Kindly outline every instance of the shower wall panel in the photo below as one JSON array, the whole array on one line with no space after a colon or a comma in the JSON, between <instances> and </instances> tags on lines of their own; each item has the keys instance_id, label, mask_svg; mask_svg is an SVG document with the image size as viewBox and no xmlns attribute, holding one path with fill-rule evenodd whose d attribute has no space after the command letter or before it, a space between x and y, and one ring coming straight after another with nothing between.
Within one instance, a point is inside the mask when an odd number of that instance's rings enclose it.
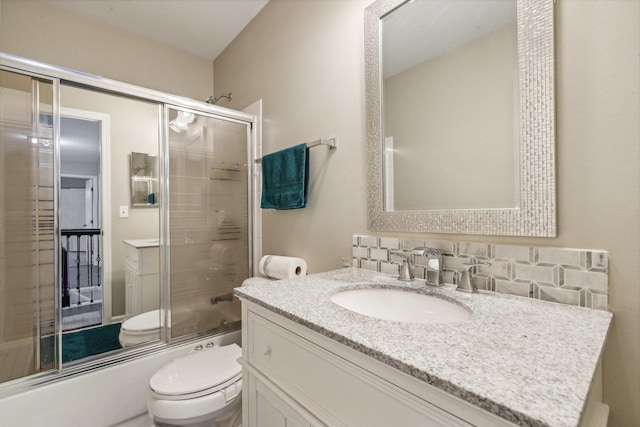
<instances>
[{"instance_id":1,"label":"shower wall panel","mask_svg":"<svg viewBox=\"0 0 640 427\"><path fill-rule=\"evenodd\" d=\"M39 338L55 332L54 175L52 116L53 87L50 82L38 80L28 76L0 70L0 362L0 382L17 378L54 367L55 346L50 346L41 351Z\"/></svg>"},{"instance_id":2,"label":"shower wall panel","mask_svg":"<svg viewBox=\"0 0 640 427\"><path fill-rule=\"evenodd\" d=\"M239 300L231 297L234 287L240 286L243 280L249 276L248 195L247 149L248 145L247 125L211 117L195 115L187 129L178 133L172 128L169 132L170 241L170 288L172 337L215 329L225 330L239 326L240 312ZM171 119L175 118L177 112L171 109Z\"/></svg>"}]
</instances>

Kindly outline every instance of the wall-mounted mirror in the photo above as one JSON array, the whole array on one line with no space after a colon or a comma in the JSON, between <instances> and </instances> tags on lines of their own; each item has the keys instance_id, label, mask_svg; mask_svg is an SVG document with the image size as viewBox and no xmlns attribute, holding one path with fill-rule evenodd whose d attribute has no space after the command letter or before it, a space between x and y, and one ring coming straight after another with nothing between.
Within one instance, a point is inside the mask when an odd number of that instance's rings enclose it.
<instances>
[{"instance_id":1,"label":"wall-mounted mirror","mask_svg":"<svg viewBox=\"0 0 640 427\"><path fill-rule=\"evenodd\" d=\"M131 207L158 206L158 192L159 188L158 173L158 157L147 153L132 152L129 156L130 175L131 185L130 189L131 199Z\"/></svg>"},{"instance_id":2,"label":"wall-mounted mirror","mask_svg":"<svg viewBox=\"0 0 640 427\"><path fill-rule=\"evenodd\" d=\"M518 0L379 0L366 9L366 55L369 229L376 231L389 231L506 235L555 236L554 94L553 89L553 0L522 1Z\"/></svg>"}]
</instances>

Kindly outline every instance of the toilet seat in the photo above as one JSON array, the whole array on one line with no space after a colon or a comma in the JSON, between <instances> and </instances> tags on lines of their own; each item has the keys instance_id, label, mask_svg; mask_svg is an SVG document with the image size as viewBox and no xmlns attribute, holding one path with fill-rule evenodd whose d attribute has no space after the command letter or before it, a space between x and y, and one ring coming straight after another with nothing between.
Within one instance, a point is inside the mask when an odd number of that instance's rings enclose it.
<instances>
[{"instance_id":1,"label":"toilet seat","mask_svg":"<svg viewBox=\"0 0 640 427\"><path fill-rule=\"evenodd\" d=\"M166 400L187 400L209 395L221 391L224 395L227 402L241 393L242 366L236 361L242 356L242 350L236 343L220 347L207 348L176 359L164 366L153 375L149 382L152 398Z\"/></svg>"},{"instance_id":2,"label":"toilet seat","mask_svg":"<svg viewBox=\"0 0 640 427\"><path fill-rule=\"evenodd\" d=\"M124 321L121 328L131 335L147 334L151 331L159 330L160 326L160 309L149 311L132 317L128 320Z\"/></svg>"}]
</instances>

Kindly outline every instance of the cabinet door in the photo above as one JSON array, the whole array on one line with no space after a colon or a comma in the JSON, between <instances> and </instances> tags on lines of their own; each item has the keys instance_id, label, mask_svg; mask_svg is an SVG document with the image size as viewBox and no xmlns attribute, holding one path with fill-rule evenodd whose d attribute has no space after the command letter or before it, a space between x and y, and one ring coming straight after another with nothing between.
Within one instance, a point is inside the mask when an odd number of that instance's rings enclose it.
<instances>
[{"instance_id":1,"label":"cabinet door","mask_svg":"<svg viewBox=\"0 0 640 427\"><path fill-rule=\"evenodd\" d=\"M415 396L326 350L266 319L249 311L248 320L243 326L247 328L247 345L243 348L250 364L273 383L273 388L281 389L286 396L291 396L300 406L305 408L317 418L332 426L352 426L385 427L389 426L470 427L469 423L434 405Z\"/></svg>"},{"instance_id":2,"label":"cabinet door","mask_svg":"<svg viewBox=\"0 0 640 427\"><path fill-rule=\"evenodd\" d=\"M253 375L245 371L243 374L248 385L249 395L249 427L310 427L317 424L307 421L304 415L299 413L297 410L282 398L277 395L272 389Z\"/></svg>"},{"instance_id":3,"label":"cabinet door","mask_svg":"<svg viewBox=\"0 0 640 427\"><path fill-rule=\"evenodd\" d=\"M125 293L126 315L129 317L142 313L142 302L141 287L138 282L139 278L135 270L128 265L125 265Z\"/></svg>"},{"instance_id":4,"label":"cabinet door","mask_svg":"<svg viewBox=\"0 0 640 427\"><path fill-rule=\"evenodd\" d=\"M145 312L158 309L160 304L159 274L148 274L139 276L138 279L141 285L141 308L142 312Z\"/></svg>"}]
</instances>

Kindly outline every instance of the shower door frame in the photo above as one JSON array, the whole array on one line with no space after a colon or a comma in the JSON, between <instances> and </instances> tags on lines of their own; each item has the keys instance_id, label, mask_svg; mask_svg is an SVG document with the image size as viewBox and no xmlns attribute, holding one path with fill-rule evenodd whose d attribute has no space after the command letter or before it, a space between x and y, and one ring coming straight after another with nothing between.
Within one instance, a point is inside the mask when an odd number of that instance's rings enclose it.
<instances>
[{"instance_id":1,"label":"shower door frame","mask_svg":"<svg viewBox=\"0 0 640 427\"><path fill-rule=\"evenodd\" d=\"M254 219L256 215L256 207L253 198L255 192L254 165L258 149L255 143L260 137L256 135L258 116L142 87L56 66L0 52L0 69L52 81L54 90L53 103L54 145L55 149L54 170L54 197L57 213L55 217L55 272L56 278L55 297L56 321L55 330L57 346L56 362L53 369L13 380L0 384L0 398L11 396L43 385L82 375L164 350L174 346L229 332L216 333L204 332L173 341L167 333L170 306L169 295L169 257L168 240L169 222L168 129L167 111L169 107L192 110L221 120L239 122L247 125L248 213L248 272L254 272ZM60 287L61 279L59 240L60 229L59 222L60 156L59 150L60 134L60 108L59 89L62 84L114 95L121 95L159 103L159 136L160 180L163 193L159 203L160 225L160 256L161 340L141 346L118 350L62 365L62 354L61 291Z\"/></svg>"}]
</instances>

